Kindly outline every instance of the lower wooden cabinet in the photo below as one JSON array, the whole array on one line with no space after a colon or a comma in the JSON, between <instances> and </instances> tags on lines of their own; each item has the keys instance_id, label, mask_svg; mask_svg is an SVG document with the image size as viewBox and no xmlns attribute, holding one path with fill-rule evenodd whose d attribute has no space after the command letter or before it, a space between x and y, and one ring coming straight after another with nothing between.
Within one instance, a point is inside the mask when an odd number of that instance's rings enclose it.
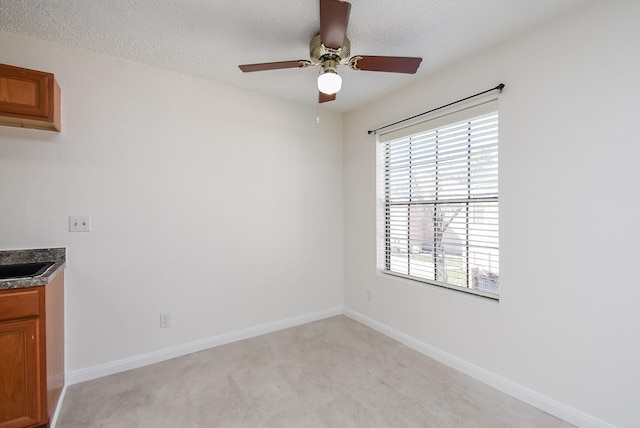
<instances>
[{"instance_id":1,"label":"lower wooden cabinet","mask_svg":"<svg viewBox=\"0 0 640 428\"><path fill-rule=\"evenodd\" d=\"M62 271L46 285L28 288L0 291L0 428L47 427L56 407L64 384L64 344L63 303L64 277Z\"/></svg>"}]
</instances>

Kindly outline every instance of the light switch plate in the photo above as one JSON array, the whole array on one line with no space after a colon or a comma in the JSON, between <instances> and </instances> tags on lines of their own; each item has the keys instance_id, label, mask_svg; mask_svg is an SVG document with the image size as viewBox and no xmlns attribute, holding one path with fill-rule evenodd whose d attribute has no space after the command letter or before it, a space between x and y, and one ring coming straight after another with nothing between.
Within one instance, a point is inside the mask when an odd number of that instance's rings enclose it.
<instances>
[{"instance_id":1,"label":"light switch plate","mask_svg":"<svg viewBox=\"0 0 640 428\"><path fill-rule=\"evenodd\" d=\"M87 232L91 231L91 217L84 215L82 216L69 216L69 232Z\"/></svg>"},{"instance_id":2,"label":"light switch plate","mask_svg":"<svg viewBox=\"0 0 640 428\"><path fill-rule=\"evenodd\" d=\"M160 328L166 328L171 326L171 313L167 312L162 312L164 313L160 313Z\"/></svg>"}]
</instances>

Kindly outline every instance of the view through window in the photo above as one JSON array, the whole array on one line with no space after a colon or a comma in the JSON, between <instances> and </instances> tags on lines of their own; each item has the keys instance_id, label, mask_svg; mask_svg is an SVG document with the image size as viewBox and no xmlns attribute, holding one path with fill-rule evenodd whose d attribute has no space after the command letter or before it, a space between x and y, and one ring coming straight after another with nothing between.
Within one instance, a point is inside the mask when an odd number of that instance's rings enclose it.
<instances>
[{"instance_id":1,"label":"view through window","mask_svg":"<svg viewBox=\"0 0 640 428\"><path fill-rule=\"evenodd\" d=\"M381 135L381 182L384 198L384 271L396 274L446 287L480 291L480 294L499 295L498 158L498 122L497 101L494 101L414 126L403 133L410 133L388 141Z\"/></svg>"}]
</instances>

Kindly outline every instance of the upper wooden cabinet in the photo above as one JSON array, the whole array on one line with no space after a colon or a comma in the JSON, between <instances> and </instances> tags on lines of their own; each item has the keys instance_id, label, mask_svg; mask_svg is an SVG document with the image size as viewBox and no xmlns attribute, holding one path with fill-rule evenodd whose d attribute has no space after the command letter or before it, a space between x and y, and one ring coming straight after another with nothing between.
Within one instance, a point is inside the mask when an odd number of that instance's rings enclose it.
<instances>
[{"instance_id":1,"label":"upper wooden cabinet","mask_svg":"<svg viewBox=\"0 0 640 428\"><path fill-rule=\"evenodd\" d=\"M48 130L61 131L60 106L61 92L53 74L8 65L0 64L0 125L4 125Z\"/></svg>"}]
</instances>

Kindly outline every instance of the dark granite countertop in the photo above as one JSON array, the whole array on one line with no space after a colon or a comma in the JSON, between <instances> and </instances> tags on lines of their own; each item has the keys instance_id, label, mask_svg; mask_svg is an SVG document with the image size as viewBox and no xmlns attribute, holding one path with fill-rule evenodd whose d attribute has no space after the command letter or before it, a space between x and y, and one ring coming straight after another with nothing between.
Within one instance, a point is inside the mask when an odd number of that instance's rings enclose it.
<instances>
[{"instance_id":1,"label":"dark granite countertop","mask_svg":"<svg viewBox=\"0 0 640 428\"><path fill-rule=\"evenodd\" d=\"M30 249L8 250L0 250L0 265L41 262L54 262L54 264L42 274L38 276L33 277L10 279L0 279L0 290L23 288L45 285L49 283L58 273L64 269L66 261L66 248L49 248L47 249Z\"/></svg>"}]
</instances>

